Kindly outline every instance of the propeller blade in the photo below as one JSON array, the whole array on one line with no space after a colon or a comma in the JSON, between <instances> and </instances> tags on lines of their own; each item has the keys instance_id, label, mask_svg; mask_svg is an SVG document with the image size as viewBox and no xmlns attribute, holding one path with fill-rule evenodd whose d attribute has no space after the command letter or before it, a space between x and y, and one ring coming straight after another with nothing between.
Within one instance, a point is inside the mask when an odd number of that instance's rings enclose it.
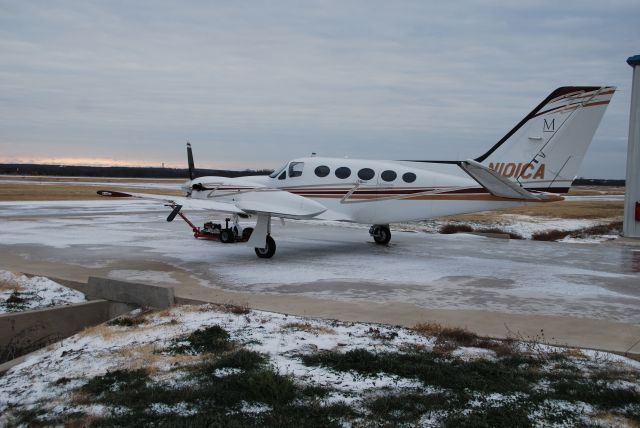
<instances>
[{"instance_id":1,"label":"propeller blade","mask_svg":"<svg viewBox=\"0 0 640 428\"><path fill-rule=\"evenodd\" d=\"M174 209L172 211L167 218L167 222L172 222L178 214L182 207L182 205L176 205Z\"/></svg>"},{"instance_id":2,"label":"propeller blade","mask_svg":"<svg viewBox=\"0 0 640 428\"><path fill-rule=\"evenodd\" d=\"M194 180L194 170L195 170L193 157L191 145L188 141L187 144L187 150L188 162L189 176L190 180Z\"/></svg>"}]
</instances>

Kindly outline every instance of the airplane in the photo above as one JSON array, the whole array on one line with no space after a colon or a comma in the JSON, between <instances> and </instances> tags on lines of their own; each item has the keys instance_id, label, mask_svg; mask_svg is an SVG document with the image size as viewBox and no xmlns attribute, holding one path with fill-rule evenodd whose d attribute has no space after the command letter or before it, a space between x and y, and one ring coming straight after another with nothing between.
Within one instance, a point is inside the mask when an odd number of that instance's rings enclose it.
<instances>
[{"instance_id":1,"label":"airplane","mask_svg":"<svg viewBox=\"0 0 640 428\"><path fill-rule=\"evenodd\" d=\"M560 194L567 193L616 88L609 86L569 86L556 89L485 153L474 159L448 161L444 160L375 160L319 157L315 155L291 160L268 176L257 176L233 178L214 176L195 177L195 169L191 144L187 143L189 179L182 187L186 194L182 197L128 193L106 190L97 191L102 196L133 198L158 201L173 209L167 220L172 221L178 214L188 221L180 212L181 208L202 209L232 214L234 226L215 224L221 242L245 242L261 258L270 258L275 254L276 244L271 234L271 218L329 220L372 225L369 232L376 244L387 245L391 238L390 223L416 221L450 215L507 208L530 203L546 203L563 200ZM241 229L238 219L257 216L255 228ZM201 230L189 222L196 234Z\"/></svg>"}]
</instances>

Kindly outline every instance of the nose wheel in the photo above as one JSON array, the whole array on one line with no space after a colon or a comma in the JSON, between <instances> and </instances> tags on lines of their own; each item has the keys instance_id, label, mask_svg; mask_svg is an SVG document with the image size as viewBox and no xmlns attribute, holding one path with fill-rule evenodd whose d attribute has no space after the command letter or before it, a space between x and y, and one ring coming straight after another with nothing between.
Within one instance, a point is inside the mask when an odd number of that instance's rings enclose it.
<instances>
[{"instance_id":1,"label":"nose wheel","mask_svg":"<svg viewBox=\"0 0 640 428\"><path fill-rule=\"evenodd\" d=\"M369 233L373 238L376 243L382 245L386 245L390 242L391 238L391 233L389 227L386 225L374 225L370 228Z\"/></svg>"}]
</instances>

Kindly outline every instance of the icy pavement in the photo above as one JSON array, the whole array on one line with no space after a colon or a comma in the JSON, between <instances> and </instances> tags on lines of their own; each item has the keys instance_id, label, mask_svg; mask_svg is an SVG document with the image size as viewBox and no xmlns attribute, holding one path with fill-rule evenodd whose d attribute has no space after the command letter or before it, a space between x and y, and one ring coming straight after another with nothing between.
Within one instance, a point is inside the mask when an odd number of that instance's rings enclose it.
<instances>
[{"instance_id":1,"label":"icy pavement","mask_svg":"<svg viewBox=\"0 0 640 428\"><path fill-rule=\"evenodd\" d=\"M47 278L36 276L30 277L6 271L0 270L0 314L19 311L66 305L85 301L85 297L83 293L63 286Z\"/></svg>"},{"instance_id":2,"label":"icy pavement","mask_svg":"<svg viewBox=\"0 0 640 428\"><path fill-rule=\"evenodd\" d=\"M268 260L258 259L252 249L242 244L229 245L193 239L188 226L178 219L170 224L165 221L168 212L157 205L124 201L92 201L88 202L13 202L0 204L0 256L19 265L76 269L83 274L163 283L179 288L178 274L202 286L249 293L315 297L344 301L383 302L405 302L428 308L473 309L529 314L552 314L640 323L640 250L612 244L579 244L493 239L464 234L447 235L395 231L389 247L375 245L368 235L367 227L287 221L284 227L277 220L273 222L273 232L278 248L275 258ZM197 225L207 220L202 212L187 213Z\"/></svg>"}]
</instances>

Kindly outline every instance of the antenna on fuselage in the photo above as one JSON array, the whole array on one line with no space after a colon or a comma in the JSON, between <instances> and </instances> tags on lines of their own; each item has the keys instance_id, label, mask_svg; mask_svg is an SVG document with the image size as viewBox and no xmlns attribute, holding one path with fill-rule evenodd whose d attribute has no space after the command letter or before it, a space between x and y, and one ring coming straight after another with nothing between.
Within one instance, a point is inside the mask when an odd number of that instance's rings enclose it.
<instances>
[{"instance_id":1,"label":"antenna on fuselage","mask_svg":"<svg viewBox=\"0 0 640 428\"><path fill-rule=\"evenodd\" d=\"M193 156L192 150L190 142L187 142L187 147L188 165L189 179L192 180L194 179L194 172L195 170Z\"/></svg>"}]
</instances>

